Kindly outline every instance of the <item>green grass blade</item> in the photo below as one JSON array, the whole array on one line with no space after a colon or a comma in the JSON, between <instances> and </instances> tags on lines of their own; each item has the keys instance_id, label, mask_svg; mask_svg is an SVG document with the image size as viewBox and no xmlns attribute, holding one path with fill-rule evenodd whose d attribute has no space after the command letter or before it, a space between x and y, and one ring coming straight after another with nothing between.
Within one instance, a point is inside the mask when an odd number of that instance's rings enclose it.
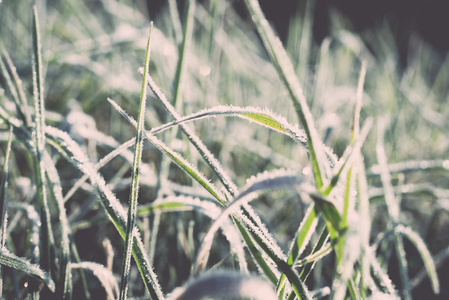
<instances>
[{"instance_id":1,"label":"green grass blade","mask_svg":"<svg viewBox=\"0 0 449 300\"><path fill-rule=\"evenodd\" d=\"M151 31L154 23L151 23L148 41L146 51L146 55L144 65L144 74L141 95L137 128L137 134L135 144L135 150L132 174L132 178L131 191L129 201L128 218L125 242L124 258L120 291L120 299L126 299L127 297L128 283L131 260L133 235L136 224L137 205L139 185L139 174L143 147L145 114L147 91L146 77L148 73L150 59L151 43Z\"/></svg>"},{"instance_id":2,"label":"green grass blade","mask_svg":"<svg viewBox=\"0 0 449 300\"><path fill-rule=\"evenodd\" d=\"M49 289L53 292L55 291L55 284L49 275L49 274L42 270L37 264L33 264L28 261L16 256L5 249L5 248L0 251L0 264L10 267L23 272L31 276L36 279L45 283Z\"/></svg>"},{"instance_id":3,"label":"green grass blade","mask_svg":"<svg viewBox=\"0 0 449 300\"><path fill-rule=\"evenodd\" d=\"M44 102L43 79L42 50L38 15L36 5L33 8L33 55L34 59L33 68L33 85L35 116L35 128L36 132L35 137L35 159L37 186L40 204L42 212L41 216L42 220L42 237L44 249L41 254L42 259L40 263L44 270L48 270L49 274L52 274L51 266L51 262L54 261L51 255L51 247L55 245L52 228L50 221L51 217L47 196L47 186L45 172L45 168L43 156L45 148L45 111Z\"/></svg>"},{"instance_id":4,"label":"green grass blade","mask_svg":"<svg viewBox=\"0 0 449 300\"><path fill-rule=\"evenodd\" d=\"M288 265L292 266L304 250L312 235L317 224L318 219L313 204L307 210L303 219L297 231L296 236L290 248L289 256L287 262ZM277 289L278 295L283 294L285 286L285 274L282 274L278 284L278 288Z\"/></svg>"},{"instance_id":5,"label":"green grass blade","mask_svg":"<svg viewBox=\"0 0 449 300\"><path fill-rule=\"evenodd\" d=\"M329 166L323 165L326 160L323 149L319 143L319 137L316 131L312 115L308 106L300 84L295 74L295 72L290 60L278 37L276 36L265 17L261 9L257 0L245 0L245 3L256 25L257 30L261 36L265 47L281 80L288 92L301 124L304 127L309 145L310 157L317 187L320 190L326 178Z\"/></svg>"},{"instance_id":6,"label":"green grass blade","mask_svg":"<svg viewBox=\"0 0 449 300\"><path fill-rule=\"evenodd\" d=\"M410 228L400 225L395 228L396 233L402 234L406 238L413 243L421 257L428 274L431 285L434 293L439 295L440 289L437 271L431 255L424 242L420 236L412 230Z\"/></svg>"}]
</instances>

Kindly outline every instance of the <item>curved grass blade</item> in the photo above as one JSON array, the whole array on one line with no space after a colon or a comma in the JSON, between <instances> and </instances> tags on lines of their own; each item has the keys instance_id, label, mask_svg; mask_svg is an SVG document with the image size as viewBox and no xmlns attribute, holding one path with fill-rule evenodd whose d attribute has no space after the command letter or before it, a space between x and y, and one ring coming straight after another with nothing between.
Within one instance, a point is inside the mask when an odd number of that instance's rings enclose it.
<instances>
[{"instance_id":1,"label":"curved grass blade","mask_svg":"<svg viewBox=\"0 0 449 300\"><path fill-rule=\"evenodd\" d=\"M242 204L247 203L253 200L258 196L260 192L276 189L293 188L303 182L303 179L297 176L296 172L290 172L283 170L276 170L278 171L262 174L261 178L255 179L238 195L234 199L214 222L205 236L199 249L196 261L193 268L193 274L198 275L201 270L206 266L215 233L226 219L238 209ZM281 257L283 254L273 246L270 251L280 252L277 256Z\"/></svg>"},{"instance_id":2,"label":"curved grass blade","mask_svg":"<svg viewBox=\"0 0 449 300\"><path fill-rule=\"evenodd\" d=\"M196 113L180 118L175 121L168 123L152 129L150 132L154 134L161 132L175 126L198 120L205 118L210 118L218 116L238 117L258 124L286 135L290 137L294 140L300 143L305 147L308 148L307 138L305 132L297 127L297 125L292 125L283 117L278 115L267 109L262 109L254 107L217 106L211 108L202 110ZM330 164L332 165L336 163L338 159L330 148L323 145Z\"/></svg>"},{"instance_id":3,"label":"curved grass blade","mask_svg":"<svg viewBox=\"0 0 449 300\"><path fill-rule=\"evenodd\" d=\"M117 284L113 273L102 265L96 263L90 262L82 262L78 263L73 263L71 266L72 269L79 269L88 270L92 272L97 278L101 283L109 299L117 299L119 294L119 288Z\"/></svg>"},{"instance_id":4,"label":"curved grass blade","mask_svg":"<svg viewBox=\"0 0 449 300\"><path fill-rule=\"evenodd\" d=\"M135 150L132 174L132 178L131 191L129 201L128 218L125 242L124 258L120 291L120 299L127 299L128 282L130 269L132 250L132 245L134 229L136 225L136 219L139 183L139 174L142 155L144 134L144 129L145 113L147 92L146 77L148 73L148 69L150 60L151 42L151 32L153 25L151 21L149 36L146 50L146 54L144 66L144 75L142 87L137 128L137 134L135 144Z\"/></svg>"},{"instance_id":5,"label":"curved grass blade","mask_svg":"<svg viewBox=\"0 0 449 300\"><path fill-rule=\"evenodd\" d=\"M431 255L424 242L419 235L409 228L399 225L395 229L396 233L402 234L406 238L413 243L421 257L428 274L434 294L439 294L440 290L439 282L437 273L436 268Z\"/></svg>"},{"instance_id":6,"label":"curved grass blade","mask_svg":"<svg viewBox=\"0 0 449 300\"><path fill-rule=\"evenodd\" d=\"M205 118L209 118L219 116L227 116L240 117L257 123L274 130L290 136L302 144L307 147L307 143L305 133L296 127L289 124L285 118L277 115L267 109L263 110L259 108L249 107L221 106L217 106L209 109L205 109L193 114L177 119L177 120L152 129L151 132L154 134L161 132L176 125L182 124L193 121Z\"/></svg>"},{"instance_id":7,"label":"curved grass blade","mask_svg":"<svg viewBox=\"0 0 449 300\"><path fill-rule=\"evenodd\" d=\"M30 262L19 257L18 257L6 250L4 247L0 252L0 264L10 267L23 272L31 276L36 279L45 283L50 290L50 291L55 292L55 284L49 275L49 274L42 270L38 265L30 263Z\"/></svg>"}]
</instances>

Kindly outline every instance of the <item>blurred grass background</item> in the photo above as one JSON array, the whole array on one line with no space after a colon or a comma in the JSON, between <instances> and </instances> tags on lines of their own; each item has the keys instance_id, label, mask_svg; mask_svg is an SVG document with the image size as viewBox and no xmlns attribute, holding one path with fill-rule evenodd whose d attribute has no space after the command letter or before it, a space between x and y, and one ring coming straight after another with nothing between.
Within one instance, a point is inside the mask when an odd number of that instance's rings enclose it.
<instances>
[{"instance_id":1,"label":"blurred grass background","mask_svg":"<svg viewBox=\"0 0 449 300\"><path fill-rule=\"evenodd\" d=\"M362 60L368 64L363 99L362 120L369 116L386 123L385 145L389 164L404 163L402 170L392 174L396 195L401 204L401 221L411 227L423 237L431 253L442 257L438 269L442 288L441 299L447 298L449 233L448 97L449 61L446 57L447 45L442 38L435 41L427 35L418 8L410 8L411 19L395 19L401 8L394 8L371 26L363 25L364 17L351 23L349 10L365 9L362 4L348 5L345 1L335 2L335 10L321 7L323 1L303 1L299 5L285 4L290 12L277 22L275 15L270 16L271 5L262 6L275 23L285 46L294 64L323 141L340 157L349 142L356 87ZM97 161L116 146L109 136L122 144L136 133L105 99L114 98L131 116L137 116L141 76L136 70L142 65L149 19L155 22L150 73L170 100L178 56L179 29L164 1L117 1L112 0L66 1L36 1L40 15L44 54L47 122L66 131L84 147L92 161ZM298 123L293 108L250 20L238 1L211 1L197 2L192 40L186 61L182 96L177 106L178 112L184 115L217 105L268 107L292 123ZM285 167L310 175L306 150L286 137L237 119L215 118L195 122L195 131L221 162L238 186L243 186L248 178L262 171ZM195 250L211 220L196 212L162 214L154 263L155 269L165 293L182 284L189 276ZM107 218L87 183L65 203L80 259L107 264L106 244L110 241L114 253L119 257L122 251L121 239ZM32 93L31 50L31 1L3 1L0 5L0 45L9 53L29 97ZM308 203L299 202L296 192L280 191L265 196L254 204L266 225L285 249L289 246ZM149 204L161 194L186 193L192 180L174 166L170 166L168 178L173 190L158 190L156 179L162 165L160 152L147 143L143 158L150 175L143 179L139 204ZM370 186L373 242L386 228L386 210L376 164L376 136L374 127L363 148ZM10 164L9 201L31 201L35 193L28 154L20 143L13 143L13 154ZM100 171L124 205L128 202L131 164L115 158ZM17 220L8 245L19 256L29 256L26 221ZM215 182L215 176L183 137L178 135L170 146L186 155L192 163ZM54 156L65 195L82 174L62 159ZM146 124L148 129L167 122L166 112L151 94L148 101ZM234 265L228 256L229 247L223 236L219 236L211 254L211 264ZM411 245L406 244L411 278L421 271L422 263ZM329 284L332 274L327 273L323 262L321 277L317 271L310 280L313 287ZM415 299L432 298L428 282L426 278L413 290ZM13 112L2 76L0 86L1 105ZM393 282L400 285L394 258L385 257ZM134 295L144 295L143 287L134 268ZM147 230L151 227L155 215L141 217L139 225ZM92 295L103 295L103 289L91 281ZM6 298L17 293L17 288L3 291ZM182 23L184 7L182 1L177 1ZM120 273L120 263L113 263L113 273ZM6 145L6 129L3 125L1 140ZM205 197L194 187L191 191L197 197ZM80 282L75 280L75 287L79 294ZM411 161L417 161L417 169L413 170ZM416 21L416 31L409 30ZM431 167L434 160L441 162ZM151 238L144 236L149 245Z\"/></svg>"}]
</instances>

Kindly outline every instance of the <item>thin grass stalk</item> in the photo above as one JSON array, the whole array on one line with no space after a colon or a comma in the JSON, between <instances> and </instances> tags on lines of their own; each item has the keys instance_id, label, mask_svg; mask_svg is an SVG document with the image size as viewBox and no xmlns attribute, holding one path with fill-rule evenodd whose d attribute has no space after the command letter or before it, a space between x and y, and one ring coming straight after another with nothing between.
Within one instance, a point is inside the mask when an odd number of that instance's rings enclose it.
<instances>
[{"instance_id":1,"label":"thin grass stalk","mask_svg":"<svg viewBox=\"0 0 449 300\"><path fill-rule=\"evenodd\" d=\"M385 200L389 217L394 231L399 224L399 213L400 209L395 197L391 181L391 175L388 168L388 164L383 142L385 130L385 119L378 120L376 153L380 169L381 169L381 180L384 188ZM398 260L399 270L402 286L402 297L406 300L411 300L411 290L410 281L407 268L407 261L402 238L403 237L395 232L394 237L394 246L396 254Z\"/></svg>"},{"instance_id":2,"label":"thin grass stalk","mask_svg":"<svg viewBox=\"0 0 449 300\"><path fill-rule=\"evenodd\" d=\"M9 161L11 150L12 136L12 127L10 127L6 149L6 152L4 160L4 164L1 177L0 188L0 249L4 249L7 236L6 237L7 221L7 217L8 199L7 195L8 185L9 165ZM2 297L3 289L3 276L2 267L0 264L0 298Z\"/></svg>"},{"instance_id":3,"label":"thin grass stalk","mask_svg":"<svg viewBox=\"0 0 449 300\"><path fill-rule=\"evenodd\" d=\"M49 190L55 200L58 213L58 217L61 230L61 261L59 264L60 269L59 278L56 283L56 287L57 297L61 299L71 299L72 284L71 275L71 266L69 238L71 234L63 199L61 183L55 166L50 156L45 150L43 159L44 159L47 177L46 179L51 189Z\"/></svg>"},{"instance_id":4,"label":"thin grass stalk","mask_svg":"<svg viewBox=\"0 0 449 300\"><path fill-rule=\"evenodd\" d=\"M183 79L186 66L187 68L189 51L192 37L193 29L194 16L195 6L195 1L191 0L188 0L187 3L186 13L184 27L182 44L180 46L179 51L179 55L173 87L173 105L178 111L182 107L182 103L180 98L182 95Z\"/></svg>"},{"instance_id":5,"label":"thin grass stalk","mask_svg":"<svg viewBox=\"0 0 449 300\"><path fill-rule=\"evenodd\" d=\"M317 224L318 219L314 207L313 202L307 210L303 219L297 231L296 236L290 250L289 256L287 262L288 265L292 266L303 252L305 247L309 241ZM284 292L285 288L285 283L286 275L282 274L278 283L277 287L277 291L278 295L282 296Z\"/></svg>"},{"instance_id":6,"label":"thin grass stalk","mask_svg":"<svg viewBox=\"0 0 449 300\"><path fill-rule=\"evenodd\" d=\"M402 234L406 238L413 243L421 257L423 261L426 270L428 274L430 283L435 294L439 294L440 290L438 276L434 262L432 257L424 242L419 235L409 228L401 225L396 226L396 233Z\"/></svg>"},{"instance_id":7,"label":"thin grass stalk","mask_svg":"<svg viewBox=\"0 0 449 300\"><path fill-rule=\"evenodd\" d=\"M1 56L0 57L0 71L4 78L14 101L16 108L18 114L20 118L24 123L29 124L22 109L22 105L20 102L19 98L18 93L12 82L12 79L5 65ZM5 50L4 52L3 50L3 56L7 55Z\"/></svg>"},{"instance_id":8,"label":"thin grass stalk","mask_svg":"<svg viewBox=\"0 0 449 300\"><path fill-rule=\"evenodd\" d=\"M322 176L326 176L330 170L328 165L323 165L327 160L324 154L321 144L319 144L319 137L314 125L313 117L308 106L302 89L290 60L278 37L276 36L265 17L261 9L257 0L245 0L245 4L253 18L257 29L262 38L265 47L268 52L276 70L280 78L288 92L300 122L304 128L306 133L309 147L309 151L312 167L314 174L317 188L320 190L327 179Z\"/></svg>"},{"instance_id":9,"label":"thin grass stalk","mask_svg":"<svg viewBox=\"0 0 449 300\"><path fill-rule=\"evenodd\" d=\"M17 95L12 97L17 97L16 103L19 104L18 110L19 114L23 115L23 120L25 127L31 126L31 115L24 89L22 85L22 82L13 63L12 62L8 52L2 49L2 54L8 67L11 74L12 80L14 84L14 88L10 91ZM11 79L8 80L11 81Z\"/></svg>"},{"instance_id":10,"label":"thin grass stalk","mask_svg":"<svg viewBox=\"0 0 449 300\"><path fill-rule=\"evenodd\" d=\"M365 171L365 167L362 154L359 152L357 156L355 164L356 180L356 184L359 218L364 221L361 222L358 228L358 232L360 241L360 286L359 288L362 299L367 298L367 291L369 275L369 260L366 254L370 246L369 244L371 227L371 219L369 209L369 205L368 186ZM357 139L360 131L360 114L362 106L364 79L365 81L366 74L366 62L363 60L360 72L356 93L356 104L354 114L352 135L351 139Z\"/></svg>"},{"instance_id":11,"label":"thin grass stalk","mask_svg":"<svg viewBox=\"0 0 449 300\"><path fill-rule=\"evenodd\" d=\"M33 86L35 113L35 125L36 129L35 140L35 158L37 185L41 211L42 224L41 231L42 236L41 241L43 249L40 263L43 269L48 271L51 277L52 271L51 262L54 261L51 254L51 247L55 245L52 228L50 221L50 211L47 196L47 185L46 181L44 160L43 156L45 144L45 111L44 102L43 79L42 49L38 14L36 6L33 6L33 56L34 60L33 67Z\"/></svg>"},{"instance_id":12,"label":"thin grass stalk","mask_svg":"<svg viewBox=\"0 0 449 300\"><path fill-rule=\"evenodd\" d=\"M131 189L128 213L128 218L125 242L124 260L120 290L120 299L123 300L127 299L128 283L130 269L132 250L132 243L134 239L133 235L136 227L136 220L139 183L139 173L143 148L145 114L147 91L146 77L148 76L151 46L151 34L153 23L150 24L149 36L146 50L146 54L144 68L144 72L141 95L137 128L137 133L135 145L135 152L133 165Z\"/></svg>"},{"instance_id":13,"label":"thin grass stalk","mask_svg":"<svg viewBox=\"0 0 449 300\"><path fill-rule=\"evenodd\" d=\"M347 240L347 235L341 235L337 243L336 256L336 279L333 280L338 284L333 290L335 300L336 299L341 299L344 297L346 289L342 283L342 282L346 282L350 292L354 295L356 288L349 285L354 283L349 278L350 274L349 270L353 269L353 263L347 259L351 256L346 253L356 251L356 249L348 249ZM356 142L365 133L360 133L360 114L362 106L363 87L366 73L366 63L362 62L361 70L359 76L356 92L356 102L353 116L353 120L351 138L351 144ZM351 165L348 170L346 178L346 184L341 222L341 228L345 229L348 225L348 221L349 213L354 213L354 202L351 195L355 184L355 177L352 176L353 170L353 165ZM354 150L356 159L361 156L360 147L358 147Z\"/></svg>"},{"instance_id":14,"label":"thin grass stalk","mask_svg":"<svg viewBox=\"0 0 449 300\"><path fill-rule=\"evenodd\" d=\"M179 47L181 43L183 38L182 35L182 29L179 12L177 7L177 3L176 0L168 0L169 8L170 15L173 26L173 31L176 43Z\"/></svg>"}]
</instances>

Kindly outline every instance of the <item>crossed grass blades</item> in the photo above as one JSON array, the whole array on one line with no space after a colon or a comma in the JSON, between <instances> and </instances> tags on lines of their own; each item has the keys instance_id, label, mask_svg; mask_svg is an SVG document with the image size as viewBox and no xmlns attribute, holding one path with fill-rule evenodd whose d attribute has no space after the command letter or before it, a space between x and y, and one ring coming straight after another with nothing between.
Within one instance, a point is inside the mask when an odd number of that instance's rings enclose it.
<instances>
[{"instance_id":1,"label":"crossed grass blades","mask_svg":"<svg viewBox=\"0 0 449 300\"><path fill-rule=\"evenodd\" d=\"M4 155L0 190L1 226L1 291L6 298L55 298L59 299L147 297L153 299L247 298L262 299L313 299L329 296L333 299L410 298L426 272L435 295L440 291L437 269L427 245L403 215L401 200L415 197L434 204L425 213L447 207L447 183L421 180L427 176L437 176L449 168L447 160L438 159L438 149L428 151L428 156L413 152L415 140L404 138L404 129L431 132L434 140L427 143L431 149L448 126L442 115L433 109L444 94L445 64L438 72L431 88L424 79L427 71L420 62L430 56L425 48L405 75L394 77L391 67L391 52L381 38L378 60L386 63L379 68L360 38L346 31L337 31L318 48L311 42L311 12L314 2L308 1L303 13L293 20L285 47L265 19L257 1L244 1L254 23L250 27L236 16L231 7L219 0L205 4L188 1L181 18L174 0L155 22L149 33L143 17L125 3L104 0L99 7L87 7L88 3L67 1L56 8L33 7L31 71L27 63L14 66L13 61L27 56L26 46L20 46L11 60L11 46L30 31L9 17L20 11L23 20L29 8L17 2L2 4L2 37L7 29L13 33L9 43L2 38L0 67L2 77L0 114ZM103 247L82 254L83 242L76 236L89 229L101 238ZM419 259L421 273L408 264L411 248ZM39 27L40 13L55 26L51 30ZM380 99L382 110L376 110L371 97ZM64 18L80 26L61 26ZM90 261L98 252L107 252L96 262ZM282 107L273 107L273 100L284 101ZM425 106L418 95L429 95ZM390 155L401 144L406 150ZM413 153L419 160L412 160L403 153ZM140 103L134 99L141 84ZM436 261L445 261L444 248ZM97 115L113 107L107 117ZM393 272L390 262L393 258L398 262ZM336 101L338 97L354 99L346 102ZM335 15L335 29L342 25ZM133 72L145 60L141 72ZM325 128L335 133L322 136ZM256 29L263 45L251 30ZM90 110L95 119L82 112ZM162 90L172 90L170 98ZM429 222L424 215L419 222Z\"/></svg>"}]
</instances>

